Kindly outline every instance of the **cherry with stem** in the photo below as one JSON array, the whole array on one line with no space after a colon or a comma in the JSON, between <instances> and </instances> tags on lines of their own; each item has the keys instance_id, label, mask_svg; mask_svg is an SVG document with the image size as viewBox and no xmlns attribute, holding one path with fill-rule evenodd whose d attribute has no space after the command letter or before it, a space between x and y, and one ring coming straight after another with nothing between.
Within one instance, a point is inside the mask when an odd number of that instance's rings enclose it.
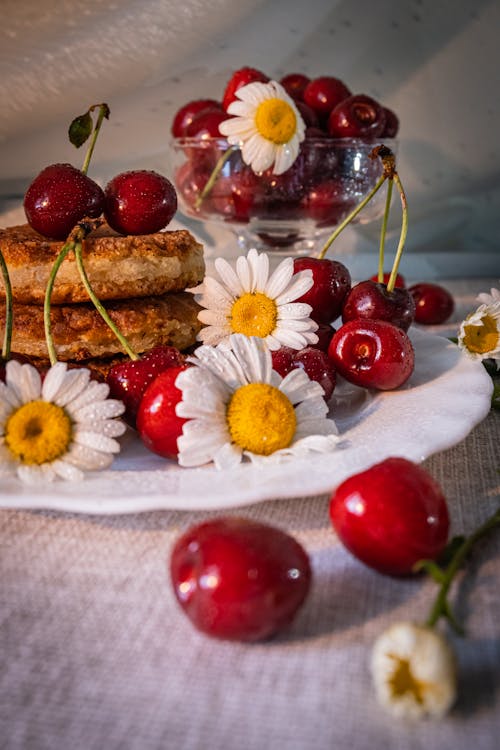
<instances>
[{"instance_id":1,"label":"cherry with stem","mask_svg":"<svg viewBox=\"0 0 500 750\"><path fill-rule=\"evenodd\" d=\"M491 516L468 537L457 537L452 539L444 553L444 557L448 558L447 563L443 566L431 560L421 560L415 566L415 571L423 570L428 573L435 582L439 585L439 589L427 620L425 624L430 627L434 626L441 617L447 620L452 628L459 634L464 635L464 629L455 618L448 600L448 592L456 574L459 570L475 544L492 530L500 526L500 506Z\"/></svg>"}]
</instances>

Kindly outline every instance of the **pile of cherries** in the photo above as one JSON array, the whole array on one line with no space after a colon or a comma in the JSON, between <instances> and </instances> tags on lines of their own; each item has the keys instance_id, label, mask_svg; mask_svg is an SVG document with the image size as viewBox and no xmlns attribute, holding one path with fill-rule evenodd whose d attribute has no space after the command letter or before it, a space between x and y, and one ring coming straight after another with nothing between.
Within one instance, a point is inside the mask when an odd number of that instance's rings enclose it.
<instances>
[{"instance_id":1,"label":"pile of cherries","mask_svg":"<svg viewBox=\"0 0 500 750\"><path fill-rule=\"evenodd\" d=\"M65 240L78 222L87 217L97 218L103 215L109 226L117 232L124 235L152 234L159 231L168 225L177 210L177 195L172 183L165 177L151 170L134 170L118 174L108 182L104 190L93 180L76 167L66 163L59 163L46 166L31 183L24 197L24 209L29 225L44 237L54 240Z\"/></svg>"},{"instance_id":2,"label":"pile of cherries","mask_svg":"<svg viewBox=\"0 0 500 750\"><path fill-rule=\"evenodd\" d=\"M236 71L228 82L221 100L200 99L187 102L175 114L171 129L174 139L190 139L180 141L185 159L184 163L176 169L174 179L180 195L190 212L207 219L214 214L228 222L246 223L253 217L270 220L311 220L319 227L329 227L341 221L360 200L359 190L364 191L364 183L361 175L354 176L353 161L356 157L356 149L350 146L349 139L360 139L368 144L377 139L390 139L397 135L400 124L394 112L367 95L354 93L339 79L332 76L323 76L312 79L298 72L286 75L279 81L294 100L306 126L306 137L296 161L284 174L276 176L270 168L259 176L243 163L238 152L232 155L207 196L200 203L199 198L226 146L219 132L219 125L230 116L227 111L239 88L253 82L269 82L269 76L249 66ZM367 184L377 169L374 164L366 179Z\"/></svg>"}]
</instances>

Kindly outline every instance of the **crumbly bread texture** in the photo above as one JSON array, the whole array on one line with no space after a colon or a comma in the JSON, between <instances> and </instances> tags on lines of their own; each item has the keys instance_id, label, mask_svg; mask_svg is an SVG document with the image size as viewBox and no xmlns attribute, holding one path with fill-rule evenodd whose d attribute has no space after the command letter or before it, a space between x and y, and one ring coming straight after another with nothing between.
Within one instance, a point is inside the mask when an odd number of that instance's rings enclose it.
<instances>
[{"instance_id":1,"label":"crumbly bread texture","mask_svg":"<svg viewBox=\"0 0 500 750\"><path fill-rule=\"evenodd\" d=\"M158 345L172 345L183 351L194 344L201 325L197 318L199 307L189 292L108 302L105 306L109 315L135 352L140 354ZM51 329L58 359L62 361L84 362L96 358L110 358L123 352L120 343L94 306L90 303L55 306L51 308ZM19 304L14 303L14 321L11 351L33 358L44 360L48 358L48 352L46 347L42 306ZM5 325L5 309L0 305L0 334L2 338Z\"/></svg>"},{"instance_id":2,"label":"crumbly bread texture","mask_svg":"<svg viewBox=\"0 0 500 750\"><path fill-rule=\"evenodd\" d=\"M120 236L105 224L91 233L83 243L83 263L92 288L100 301L162 295L168 292L178 292L198 284L203 280L204 270L203 248L187 230L164 231L149 235L131 236ZM31 305L43 304L49 275L55 260L64 243L45 239L28 225L22 225L0 230L0 247L8 267L15 302ZM61 265L57 274L51 298L52 305L88 302L88 295L82 283L73 253L69 253ZM0 282L0 299L4 298L4 288Z\"/></svg>"}]
</instances>

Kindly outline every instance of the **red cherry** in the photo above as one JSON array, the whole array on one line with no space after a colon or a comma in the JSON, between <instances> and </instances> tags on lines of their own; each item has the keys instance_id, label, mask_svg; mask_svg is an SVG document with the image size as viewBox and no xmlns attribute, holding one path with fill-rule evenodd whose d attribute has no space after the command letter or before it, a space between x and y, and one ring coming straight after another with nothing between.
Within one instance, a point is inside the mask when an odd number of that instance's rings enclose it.
<instances>
[{"instance_id":1,"label":"red cherry","mask_svg":"<svg viewBox=\"0 0 500 750\"><path fill-rule=\"evenodd\" d=\"M106 380L110 388L110 396L121 400L126 408L124 418L131 426L135 427L138 408L144 393L149 384L154 380L159 373L173 366L178 367L185 363L185 357L177 348L170 346L157 346L147 352L138 360L129 360L113 365L108 374Z\"/></svg>"},{"instance_id":2,"label":"red cherry","mask_svg":"<svg viewBox=\"0 0 500 750\"><path fill-rule=\"evenodd\" d=\"M175 382L180 372L186 369L187 365L175 367L170 367L159 374L147 387L141 400L137 414L137 429L144 444L153 452L167 458L176 458L178 454L177 440L182 433L183 425L187 420L176 415L175 410L177 404L182 398L182 391L175 386Z\"/></svg>"},{"instance_id":3,"label":"red cherry","mask_svg":"<svg viewBox=\"0 0 500 750\"><path fill-rule=\"evenodd\" d=\"M454 300L451 294L442 286L436 284L423 282L411 286L409 290L415 302L415 322L424 325L441 324L447 321L454 311Z\"/></svg>"},{"instance_id":4,"label":"red cherry","mask_svg":"<svg viewBox=\"0 0 500 750\"><path fill-rule=\"evenodd\" d=\"M168 225L177 210L177 197L174 187L168 179L154 171L139 170L121 173L113 178L107 185L105 191L105 216L108 223L115 231L125 235L132 235L151 234L159 231Z\"/></svg>"},{"instance_id":5,"label":"red cherry","mask_svg":"<svg viewBox=\"0 0 500 750\"><path fill-rule=\"evenodd\" d=\"M291 97L298 102L303 101L303 96L306 86L310 83L310 78L303 74L299 73L290 73L281 78L279 82L290 96Z\"/></svg>"},{"instance_id":6,"label":"red cherry","mask_svg":"<svg viewBox=\"0 0 500 750\"><path fill-rule=\"evenodd\" d=\"M289 347L284 346L279 349L272 352L272 361L274 370L284 377L293 369L299 368L304 370L310 379L320 384L323 388L325 401L328 401L332 396L336 383L335 371L333 365L325 352L314 346L309 346L299 350L295 350Z\"/></svg>"},{"instance_id":7,"label":"red cherry","mask_svg":"<svg viewBox=\"0 0 500 750\"><path fill-rule=\"evenodd\" d=\"M339 178L316 183L311 187L301 200L301 206L306 217L312 219L322 226L338 223L355 206L356 201L350 198L343 181Z\"/></svg>"},{"instance_id":8,"label":"red cherry","mask_svg":"<svg viewBox=\"0 0 500 750\"><path fill-rule=\"evenodd\" d=\"M31 227L47 238L55 240L64 240L76 224L85 217L95 218L101 215L104 207L104 193L97 183L70 164L53 164L42 170L29 186L24 198L24 208L27 220Z\"/></svg>"},{"instance_id":9,"label":"red cherry","mask_svg":"<svg viewBox=\"0 0 500 750\"><path fill-rule=\"evenodd\" d=\"M389 293L386 285L371 280L367 280L354 285L346 297L342 311L342 321L346 322L360 318L367 319L385 320L407 331L414 319L415 313L415 305L411 294L406 288L396 287Z\"/></svg>"},{"instance_id":10,"label":"red cherry","mask_svg":"<svg viewBox=\"0 0 500 750\"><path fill-rule=\"evenodd\" d=\"M338 261L303 257L294 260L294 273L308 269L312 270L313 280L313 285L310 290L297 300L309 304L312 308L311 316L317 323L329 323L333 321L340 315L344 300L351 286L351 278L348 269Z\"/></svg>"},{"instance_id":11,"label":"red cherry","mask_svg":"<svg viewBox=\"0 0 500 750\"><path fill-rule=\"evenodd\" d=\"M343 544L362 562L382 573L393 575L407 575L411 573L416 562L422 559L436 559L443 551L447 542L449 527L449 516L445 498L437 482L420 466L403 458L391 457L344 481L332 495L330 503L330 515L333 526Z\"/></svg>"},{"instance_id":12,"label":"red cherry","mask_svg":"<svg viewBox=\"0 0 500 750\"><path fill-rule=\"evenodd\" d=\"M238 172L234 171L229 177L222 176L218 178L210 196L211 204L216 212L222 214L226 220L243 223L248 222L252 214L254 206L262 190L262 183L252 170L245 168Z\"/></svg>"},{"instance_id":13,"label":"red cherry","mask_svg":"<svg viewBox=\"0 0 500 750\"><path fill-rule=\"evenodd\" d=\"M311 579L311 568L307 554L295 539L279 529L247 519L226 517L205 522L191 528L178 539L172 551L170 562L170 574L176 597L182 609L197 629L210 636L223 639L246 641L255 641L268 638L290 623L307 596Z\"/></svg>"},{"instance_id":14,"label":"red cherry","mask_svg":"<svg viewBox=\"0 0 500 750\"><path fill-rule=\"evenodd\" d=\"M414 366L414 351L410 339L402 329L385 321L356 319L349 321L340 327L333 336L329 347L328 354L338 372L347 380L361 387L383 390L392 390L404 384L413 372Z\"/></svg>"},{"instance_id":15,"label":"red cherry","mask_svg":"<svg viewBox=\"0 0 500 750\"><path fill-rule=\"evenodd\" d=\"M399 120L397 116L390 108L384 107L385 119L385 125L383 130L379 137L383 138L395 138L399 130Z\"/></svg>"},{"instance_id":16,"label":"red cherry","mask_svg":"<svg viewBox=\"0 0 500 750\"><path fill-rule=\"evenodd\" d=\"M373 98L362 94L350 96L339 104L331 111L328 121L328 132L334 137L340 138L344 137L359 138L379 137L384 130L386 119L384 108Z\"/></svg>"},{"instance_id":17,"label":"red cherry","mask_svg":"<svg viewBox=\"0 0 500 750\"><path fill-rule=\"evenodd\" d=\"M235 71L227 84L223 97L222 104L223 109L227 112L229 105L238 98L235 95L238 89L253 82L262 82L266 83L270 80L269 77L262 72L254 68L248 67L244 67L236 71Z\"/></svg>"},{"instance_id":18,"label":"red cherry","mask_svg":"<svg viewBox=\"0 0 500 750\"><path fill-rule=\"evenodd\" d=\"M334 108L341 102L350 96L351 92L347 87L340 79L329 76L321 76L310 81L304 91L303 98L306 104L307 104L320 115L327 117Z\"/></svg>"},{"instance_id":19,"label":"red cherry","mask_svg":"<svg viewBox=\"0 0 500 750\"><path fill-rule=\"evenodd\" d=\"M315 333L317 334L318 338L318 343L310 345L326 353L328 352L328 348L331 340L336 330L329 324L319 323L318 328Z\"/></svg>"},{"instance_id":20,"label":"red cherry","mask_svg":"<svg viewBox=\"0 0 500 750\"><path fill-rule=\"evenodd\" d=\"M305 102L297 101L295 103L298 110L301 115L304 122L306 128L319 128L319 121L317 113L309 106Z\"/></svg>"},{"instance_id":21,"label":"red cherry","mask_svg":"<svg viewBox=\"0 0 500 750\"><path fill-rule=\"evenodd\" d=\"M180 195L188 206L193 209L200 194L209 179L211 171L204 162L200 165L187 161L178 168L175 173L175 182ZM206 210L206 200L202 202L201 208Z\"/></svg>"},{"instance_id":22,"label":"red cherry","mask_svg":"<svg viewBox=\"0 0 500 750\"><path fill-rule=\"evenodd\" d=\"M406 280L399 272L396 276L395 287L406 288ZM386 286L390 277L390 272L384 272L383 277L383 282ZM371 281L378 282L378 274L375 274L369 278Z\"/></svg>"},{"instance_id":23,"label":"red cherry","mask_svg":"<svg viewBox=\"0 0 500 750\"><path fill-rule=\"evenodd\" d=\"M174 117L171 129L172 135L177 138L187 136L187 129L197 115L209 111L221 111L221 104L213 99L200 99L198 100L190 101L178 110Z\"/></svg>"},{"instance_id":24,"label":"red cherry","mask_svg":"<svg viewBox=\"0 0 500 750\"><path fill-rule=\"evenodd\" d=\"M186 137L201 139L205 140L209 138L222 138L219 128L220 124L228 119L227 113L221 110L205 110L194 116L191 122L186 129Z\"/></svg>"}]
</instances>

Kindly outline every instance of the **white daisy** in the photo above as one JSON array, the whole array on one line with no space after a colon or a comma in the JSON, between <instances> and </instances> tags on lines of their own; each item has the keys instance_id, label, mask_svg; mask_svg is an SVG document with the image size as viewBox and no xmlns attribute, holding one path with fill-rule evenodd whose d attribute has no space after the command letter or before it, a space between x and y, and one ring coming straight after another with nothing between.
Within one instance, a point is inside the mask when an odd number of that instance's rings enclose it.
<instances>
[{"instance_id":1,"label":"white daisy","mask_svg":"<svg viewBox=\"0 0 500 750\"><path fill-rule=\"evenodd\" d=\"M20 479L28 483L34 483L44 480L52 481L57 477L69 480L80 480L83 476L82 470L94 470L107 468L120 447L115 439L125 431L125 424L116 418L124 412L124 406L120 400L108 399L109 386L90 380L90 370L82 368L67 370L67 364L59 362L52 366L42 382L41 376L33 366L12 360L6 364L6 383L0 382L0 473L16 473Z\"/></svg>"},{"instance_id":2,"label":"white daisy","mask_svg":"<svg viewBox=\"0 0 500 750\"><path fill-rule=\"evenodd\" d=\"M284 379L272 369L271 353L265 342L260 338L234 334L229 341L216 347L200 346L190 361L196 365L180 373L175 384L182 392L182 398L176 407L176 415L187 419L178 442L180 465L190 467L213 461L216 468L225 469L239 464L245 455L253 461L280 461L285 457L303 455L309 452L331 452L338 443L336 424L326 417L328 408L323 397L323 389L318 383L311 381L302 369L294 369Z\"/></svg>"},{"instance_id":3,"label":"white daisy","mask_svg":"<svg viewBox=\"0 0 500 750\"><path fill-rule=\"evenodd\" d=\"M456 667L454 654L445 638L433 628L406 622L400 622L393 625L378 638L372 651L371 670L377 697L380 703L394 715L399 718L419 719L428 716L436 718L442 717L451 707L456 697Z\"/></svg>"},{"instance_id":4,"label":"white daisy","mask_svg":"<svg viewBox=\"0 0 500 750\"><path fill-rule=\"evenodd\" d=\"M475 312L471 313L461 324L458 336L458 345L470 357L481 360L486 359L493 359L496 363L498 369L500 369L500 292L496 289L491 289L491 294L481 293L477 299L482 303Z\"/></svg>"},{"instance_id":5,"label":"white daisy","mask_svg":"<svg viewBox=\"0 0 500 750\"><path fill-rule=\"evenodd\" d=\"M312 309L307 303L294 302L313 286L312 272L308 269L294 274L293 258L285 258L269 276L269 257L264 253L260 254L252 248L246 256L238 256L235 271L227 261L221 258L215 259L215 268L220 280L207 276L201 285L190 290L195 294L196 301L205 309L199 312L198 317L205 326L198 335L198 340L213 346L228 338L232 333L241 333L247 336L257 336L265 339L270 349L274 350L286 345L297 350L317 342L317 325L309 316Z\"/></svg>"},{"instance_id":6,"label":"white daisy","mask_svg":"<svg viewBox=\"0 0 500 750\"><path fill-rule=\"evenodd\" d=\"M251 167L254 172L260 173L273 166L274 174L280 174L289 169L298 156L300 143L305 139L305 124L293 100L276 80L265 83L257 82L251 83L238 89L235 94L238 99L230 104L227 111L233 117L221 123L219 127L220 134L226 136L229 143L240 147L243 161Z\"/></svg>"}]
</instances>

